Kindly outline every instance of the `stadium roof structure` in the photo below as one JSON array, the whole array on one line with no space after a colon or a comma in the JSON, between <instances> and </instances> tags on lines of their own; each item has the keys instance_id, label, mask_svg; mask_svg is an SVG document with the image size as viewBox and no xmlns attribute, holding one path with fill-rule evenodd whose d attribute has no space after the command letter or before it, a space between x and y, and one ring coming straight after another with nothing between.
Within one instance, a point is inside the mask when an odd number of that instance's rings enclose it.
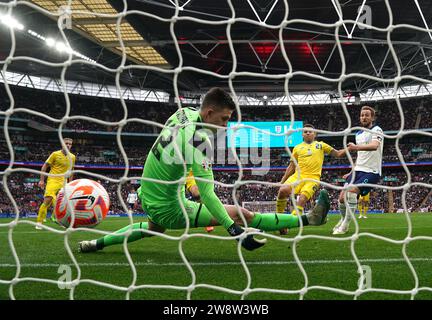
<instances>
[{"instance_id":1,"label":"stadium roof structure","mask_svg":"<svg viewBox=\"0 0 432 320\"><path fill-rule=\"evenodd\" d=\"M117 31L117 20L119 20L119 31L124 42L126 42L125 48L125 52L130 60L135 63L164 67L168 66L167 61L152 47L147 44L139 33L124 19L118 19L114 16L118 13L107 0L73 0L71 6L71 21L72 27L75 31L106 48L121 55L122 52ZM51 12L59 12L68 1L44 0L30 0L30 1ZM106 17L96 16L93 12L107 15ZM127 45L133 41L136 45ZM57 17L52 18L57 19Z\"/></svg>"},{"instance_id":2,"label":"stadium roof structure","mask_svg":"<svg viewBox=\"0 0 432 320\"><path fill-rule=\"evenodd\" d=\"M280 97L283 92L287 73L291 70L288 88L290 93L307 92L335 93L339 89L337 80L342 74L342 55L345 62L345 74L355 74L341 81L341 88L344 93L356 95L371 89L393 87L398 63L403 76L410 76L431 80L432 34L418 28L432 28L432 1L336 0L259 0L231 1L232 9L228 1L209 2L204 0L128 0L126 13L121 0L73 0L72 5L72 29L64 31L73 47L100 64L109 68L119 67L123 49L127 56L126 68L120 75L120 83L125 86L158 89L174 93L173 79L181 61L182 72L178 74L177 85L181 94L197 95L213 86L227 87L230 77L237 92L254 96ZM115 73L86 65L68 67L68 79L97 82L111 85L115 83ZM18 17L28 17L35 29L39 23L40 32L51 33L58 29L56 23L45 13L20 3L11 10ZM17 53L58 62L60 58L51 53L45 52L30 39L17 35ZM31 61L27 63L12 62L8 71L32 72L48 76L50 71ZM47 10L56 13L68 1L31 0ZM401 81L401 85L418 85L417 79L408 78ZM334 39L336 27L331 26L342 18L349 21L339 23L338 40ZM119 23L124 49L119 44L116 33L117 22ZM1 61L8 55L8 47L0 49ZM61 68L51 68L53 78L61 72ZM393 29L385 30L392 21ZM397 63L392 53L392 47L396 55ZM373 76L375 80L361 75ZM232 74L234 63L236 74ZM374 27L368 29L364 24Z\"/></svg>"}]
</instances>

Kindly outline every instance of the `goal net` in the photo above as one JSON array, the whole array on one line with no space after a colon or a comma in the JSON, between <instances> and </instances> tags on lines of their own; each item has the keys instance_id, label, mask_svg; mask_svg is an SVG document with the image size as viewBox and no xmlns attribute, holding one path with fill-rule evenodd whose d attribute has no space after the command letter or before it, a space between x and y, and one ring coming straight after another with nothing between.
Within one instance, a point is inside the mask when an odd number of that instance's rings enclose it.
<instances>
[{"instance_id":1,"label":"goal net","mask_svg":"<svg viewBox=\"0 0 432 320\"><path fill-rule=\"evenodd\" d=\"M87 286L99 287L119 298L153 297L149 292L160 291L159 299L187 298L212 298L215 291L224 299L294 298L298 299L335 298L355 299L382 294L408 298L431 297L432 286L426 270L430 268L431 236L427 234L429 213L432 183L430 175L417 174L411 168L422 170L430 164L431 113L430 22L432 6L426 1L317 1L305 2L287 0L249 1L148 1L71 0L67 1L8 1L0 2L1 73L2 163L2 212L11 211L10 219L0 219L0 252L8 252L0 263L0 298L20 299L24 292L31 292L30 299L41 293L37 285L45 284L67 290L67 297L73 299L91 298L80 293ZM255 154L250 154L255 147L236 145L234 136L212 165L223 169L214 174L218 193L225 203L264 213L275 212L275 202L280 179L292 155L293 139L304 131L295 121L313 122L320 141L332 140L341 150L354 141L357 130L372 131L359 125L359 109L362 104L377 105L379 124L387 128L377 136L385 140L384 162L388 163L388 180L376 184L364 183L378 191L373 208L402 214L384 215L387 219L352 220L349 234L341 237L331 236L331 229L340 217L334 214L326 226L301 228L299 232L284 237L269 233L248 232L269 239L264 256L260 258L260 249L249 255L226 233L198 232L188 224L186 230L156 235L142 228L144 235L155 235L138 248L125 242L102 256L80 255L76 249L77 241L112 234L116 229L140 220L126 202L127 185L133 182L138 188L145 158L152 147L140 148L146 139L154 141L169 116L181 107L199 107L204 93L214 85L223 87L234 97L236 108L230 131L239 132L241 123L257 132L254 142L281 139L283 147L264 148ZM96 229L62 229L46 223L43 234L34 231L35 219L23 219L25 212L36 213L42 200L29 198L32 180L40 176L43 162L31 163L22 155L44 147L44 142L54 128L58 147L68 133L78 134L84 149L72 174L104 182L111 187L110 198L117 199L118 211L127 214L122 225L106 220ZM345 158L324 167L321 187L330 192L332 210L337 210L338 193L349 188L339 179L355 164L354 152ZM271 284L260 276L262 272L286 274L287 266L296 270ZM250 122L285 121L286 128L276 124L274 133ZM41 248L31 253L23 247L24 236L33 237ZM57 243L52 259L61 251L61 263L50 260L42 247ZM239 273L241 285L231 287L226 274ZM110 142L115 153L96 147L98 139ZM19 89L33 90L25 104L20 103ZM42 25L26 26L26 18L32 12ZM58 93L63 98L54 102L44 100L48 91ZM77 96L94 98L91 108L82 104ZM33 129L33 146L20 136ZM168 276L173 268L184 268L182 277ZM96 272L96 268L117 270L107 276ZM404 285L387 279L390 272L393 279L403 279ZM218 276L215 280L207 273L210 268ZM424 211L424 216L412 215L415 210ZM148 249L152 255L144 258L142 252ZM322 266L333 270L324 276ZM110 76L109 81L100 80L101 75ZM29 42L38 49L28 50ZM195 240L201 248L194 251ZM123 234L131 236L131 228ZM233 163L226 163L229 154Z\"/></svg>"}]
</instances>

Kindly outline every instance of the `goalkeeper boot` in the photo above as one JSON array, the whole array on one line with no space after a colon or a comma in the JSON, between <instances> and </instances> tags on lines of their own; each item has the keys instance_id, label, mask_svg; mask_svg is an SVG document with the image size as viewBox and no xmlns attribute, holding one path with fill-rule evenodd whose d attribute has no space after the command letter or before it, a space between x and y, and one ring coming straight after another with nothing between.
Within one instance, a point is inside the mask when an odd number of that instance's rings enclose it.
<instances>
[{"instance_id":1,"label":"goalkeeper boot","mask_svg":"<svg viewBox=\"0 0 432 320\"><path fill-rule=\"evenodd\" d=\"M79 242L79 246L78 251L82 253L94 252L98 250L97 248L96 241L97 240L89 240L87 241L83 241Z\"/></svg>"},{"instance_id":2,"label":"goalkeeper boot","mask_svg":"<svg viewBox=\"0 0 432 320\"><path fill-rule=\"evenodd\" d=\"M213 231L214 231L214 227L213 226L209 226L204 229L209 233Z\"/></svg>"},{"instance_id":3,"label":"goalkeeper boot","mask_svg":"<svg viewBox=\"0 0 432 320\"><path fill-rule=\"evenodd\" d=\"M311 225L317 226L325 224L327 221L327 215L329 211L330 207L330 202L328 194L329 193L325 190L321 190L316 204L314 208L309 212L306 215L306 216L310 226Z\"/></svg>"}]
</instances>

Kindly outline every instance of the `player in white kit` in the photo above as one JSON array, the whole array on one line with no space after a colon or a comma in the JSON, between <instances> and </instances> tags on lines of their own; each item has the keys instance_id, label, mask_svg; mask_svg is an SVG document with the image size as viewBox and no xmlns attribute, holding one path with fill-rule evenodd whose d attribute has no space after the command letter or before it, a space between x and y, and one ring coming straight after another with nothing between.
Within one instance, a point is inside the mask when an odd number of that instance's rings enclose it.
<instances>
[{"instance_id":1,"label":"player in white kit","mask_svg":"<svg viewBox=\"0 0 432 320\"><path fill-rule=\"evenodd\" d=\"M350 222L357 207L357 202L359 195L363 196L369 193L372 188L371 186L362 186L362 184L376 184L380 181L382 170L382 160L384 139L382 135L383 131L379 126L374 125L375 115L375 110L371 107L367 106L363 106L361 110L360 119L361 126L370 130L371 132L361 130L356 133L356 144L349 142L347 146L349 151L357 151L357 158L353 169L350 173L343 176L347 183L351 183L357 185L347 190L343 190L339 196L339 206L341 218L337 224L333 229L333 234L336 235L344 234L348 231ZM345 203L345 194L346 192L347 203Z\"/></svg>"},{"instance_id":2,"label":"player in white kit","mask_svg":"<svg viewBox=\"0 0 432 320\"><path fill-rule=\"evenodd\" d=\"M133 211L136 207L136 204L138 200L138 196L136 191L133 187L130 193L129 193L127 197L127 201L129 209L129 213L133 213Z\"/></svg>"}]
</instances>

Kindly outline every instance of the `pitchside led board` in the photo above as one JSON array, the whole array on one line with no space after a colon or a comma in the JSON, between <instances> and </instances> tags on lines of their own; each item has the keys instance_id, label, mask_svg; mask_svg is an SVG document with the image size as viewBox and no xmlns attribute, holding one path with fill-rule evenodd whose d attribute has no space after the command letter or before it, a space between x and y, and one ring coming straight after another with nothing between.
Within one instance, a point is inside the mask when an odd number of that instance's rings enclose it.
<instances>
[{"instance_id":1,"label":"pitchside led board","mask_svg":"<svg viewBox=\"0 0 432 320\"><path fill-rule=\"evenodd\" d=\"M235 148L281 148L286 146L293 147L302 142L302 131L295 132L288 136L282 134L287 132L290 126L290 122L286 121L279 121L277 122L241 122L241 125L252 126L263 131L256 130L253 128L241 128L235 131L231 128L238 123L236 122L228 122L227 139L227 146L231 147L232 136L234 135ZM293 129L303 128L303 121L294 121ZM267 132L280 135L276 136L276 135L267 134Z\"/></svg>"}]
</instances>

